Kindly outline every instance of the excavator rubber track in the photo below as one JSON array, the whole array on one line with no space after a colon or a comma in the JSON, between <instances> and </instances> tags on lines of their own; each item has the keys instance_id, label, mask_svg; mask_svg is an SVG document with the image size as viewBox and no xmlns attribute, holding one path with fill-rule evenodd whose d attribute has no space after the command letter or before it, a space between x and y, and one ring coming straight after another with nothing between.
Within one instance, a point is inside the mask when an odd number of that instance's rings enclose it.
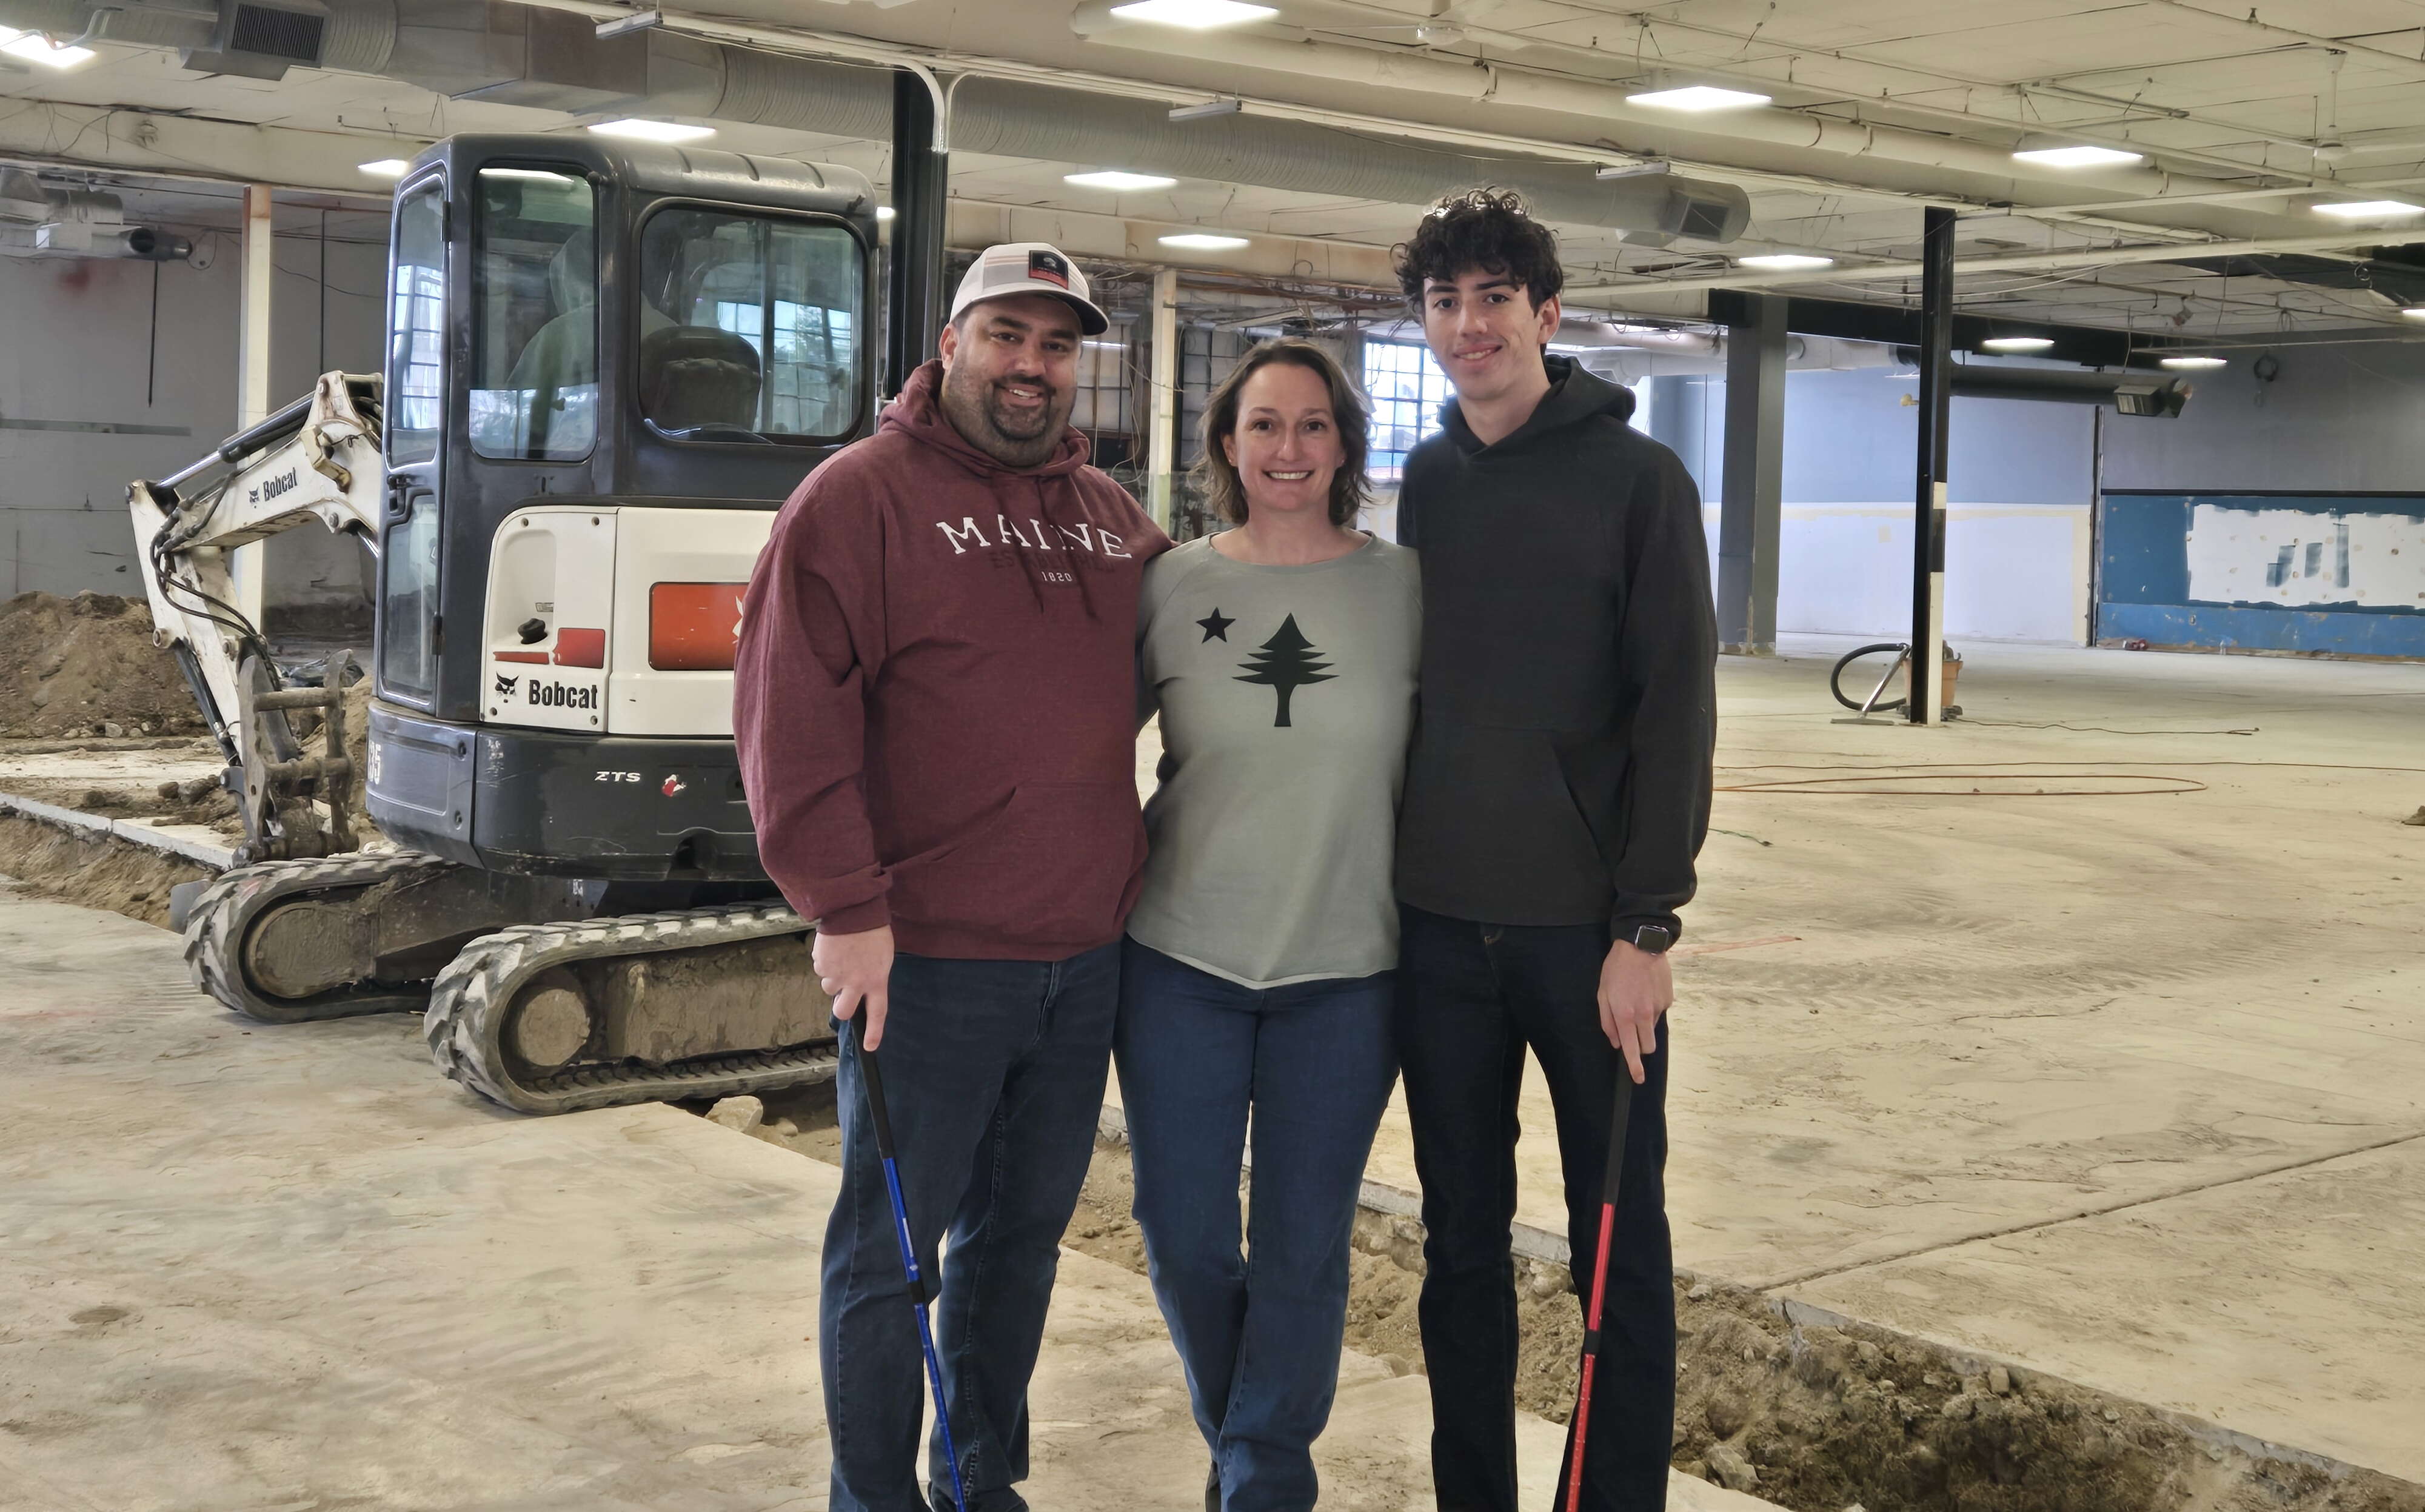
<instances>
[{"instance_id":1,"label":"excavator rubber track","mask_svg":"<svg viewBox=\"0 0 2425 1512\"><path fill-rule=\"evenodd\" d=\"M813 926L781 903L763 903L514 926L473 941L441 972L428 995L424 1033L436 1064L446 1076L505 1107L534 1114L554 1114L654 1101L712 1099L830 1081L838 1066L838 1044L828 1031L795 1043L696 1055L660 1062L586 1054L566 1066L541 1070L527 1066L510 1048L510 1020L524 991L543 976L587 963L669 953L698 953L798 935L800 991L822 997L809 966L806 940Z\"/></svg>"},{"instance_id":2,"label":"excavator rubber track","mask_svg":"<svg viewBox=\"0 0 2425 1512\"><path fill-rule=\"evenodd\" d=\"M307 896L365 891L400 878L450 869L456 864L418 852L351 854L324 859L266 861L234 868L221 875L197 897L185 923L185 957L196 987L233 1011L265 1022L287 1023L421 1009L426 1002L428 982L363 980L303 998L286 998L262 991L244 969L245 953L252 927L274 909Z\"/></svg>"}]
</instances>

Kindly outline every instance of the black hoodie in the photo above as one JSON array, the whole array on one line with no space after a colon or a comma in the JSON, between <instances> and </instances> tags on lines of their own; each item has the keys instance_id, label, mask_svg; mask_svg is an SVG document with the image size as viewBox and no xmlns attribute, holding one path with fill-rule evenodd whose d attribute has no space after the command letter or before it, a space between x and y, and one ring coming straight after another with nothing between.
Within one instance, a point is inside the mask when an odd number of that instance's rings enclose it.
<instances>
[{"instance_id":1,"label":"black hoodie","mask_svg":"<svg viewBox=\"0 0 2425 1512\"><path fill-rule=\"evenodd\" d=\"M1608 922L1621 939L1645 923L1680 930L1675 912L1695 893L1694 861L1706 834L1712 781L1715 629L1699 494L1675 454L1629 426L1632 394L1551 355L1550 390L1523 426L1486 447L1450 401L1444 428L1407 456L1399 506L1399 539L1419 549L1424 602L1419 717L1405 781L1397 854L1397 891L1404 903L1450 917L1496 924L1550 925Z\"/></svg>"}]
</instances>

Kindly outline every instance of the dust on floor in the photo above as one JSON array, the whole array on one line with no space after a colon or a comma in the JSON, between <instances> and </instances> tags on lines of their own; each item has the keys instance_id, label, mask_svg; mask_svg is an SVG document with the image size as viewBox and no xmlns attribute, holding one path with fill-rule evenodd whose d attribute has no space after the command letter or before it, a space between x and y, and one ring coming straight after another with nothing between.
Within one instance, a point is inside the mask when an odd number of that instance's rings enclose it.
<instances>
[{"instance_id":1,"label":"dust on floor","mask_svg":"<svg viewBox=\"0 0 2425 1512\"><path fill-rule=\"evenodd\" d=\"M1673 1463L1683 1472L1806 1512L2425 1512L2425 1488L2366 1472L2343 1472L2200 1435L2151 1408L1866 1325L1793 1324L1761 1292L1679 1278L1677 1426ZM1406 1375L1422 1369L1418 1322L1421 1227L1410 1219L1360 1214L1353 1253L1346 1346ZM1518 1259L1515 1266L1522 1332L1517 1396L1521 1408L1563 1424L1570 1413L1582 1340L1581 1312L1563 1270ZM1100 1145L1065 1243L1077 1251L1144 1273L1145 1248L1131 1212L1133 1189L1125 1146ZM827 1163L839 1162L840 1139L830 1086L767 1095L763 1120L744 1131Z\"/></svg>"},{"instance_id":2,"label":"dust on floor","mask_svg":"<svg viewBox=\"0 0 2425 1512\"><path fill-rule=\"evenodd\" d=\"M15 877L29 891L46 898L110 911L164 928L168 927L170 888L217 875L208 867L102 835L89 835L10 813L0 813L0 874Z\"/></svg>"}]
</instances>

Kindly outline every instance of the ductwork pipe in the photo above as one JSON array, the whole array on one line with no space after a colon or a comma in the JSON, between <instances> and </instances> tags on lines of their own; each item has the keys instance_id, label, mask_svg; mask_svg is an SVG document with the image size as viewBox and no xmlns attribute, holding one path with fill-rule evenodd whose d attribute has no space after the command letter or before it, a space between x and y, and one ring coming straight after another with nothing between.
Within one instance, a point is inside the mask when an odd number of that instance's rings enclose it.
<instances>
[{"instance_id":1,"label":"ductwork pipe","mask_svg":"<svg viewBox=\"0 0 2425 1512\"><path fill-rule=\"evenodd\" d=\"M1894 127L1849 123L1789 109L1762 106L1686 115L1630 104L1631 88L1529 72L1437 54L1394 53L1315 40L1305 34L1267 26L1252 31L1178 31L1166 26L1124 21L1109 13L1117 0L1087 0L1071 14L1072 32L1095 45L1373 88L1549 111L1663 134L1672 133L1756 142L1782 148L1889 161L2015 181L2058 182L2072 190L2084 184L2141 197L2226 191L2245 186L2177 176L2156 169L2037 170L1996 148Z\"/></svg>"},{"instance_id":2,"label":"ductwork pipe","mask_svg":"<svg viewBox=\"0 0 2425 1512\"><path fill-rule=\"evenodd\" d=\"M1521 192L1545 220L1616 230L1653 246L1681 233L1718 243L1739 235L1749 216L1742 188L1674 175L1600 182L1588 165L1511 157L1486 162L1406 140L1389 141L1309 122L1244 114L1182 123L1169 121L1166 104L1005 80L970 76L956 87L952 130L954 151L1096 166L1416 206L1483 180ZM891 136L890 72L749 50L654 30L601 45L588 18L559 11L445 0L328 0L331 14L323 67L393 77L456 97L577 112L613 111L717 120L880 141ZM188 13L129 9L112 25L111 41L183 48L208 47L218 23L199 8ZM94 8L82 0L0 0L0 24L71 33L84 29Z\"/></svg>"}]
</instances>

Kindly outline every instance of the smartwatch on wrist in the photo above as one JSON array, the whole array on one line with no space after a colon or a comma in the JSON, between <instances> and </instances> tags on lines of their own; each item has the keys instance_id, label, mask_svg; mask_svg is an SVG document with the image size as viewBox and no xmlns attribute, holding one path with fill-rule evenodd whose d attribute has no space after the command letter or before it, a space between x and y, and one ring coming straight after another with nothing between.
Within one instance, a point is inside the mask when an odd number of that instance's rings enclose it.
<instances>
[{"instance_id":1,"label":"smartwatch on wrist","mask_svg":"<svg viewBox=\"0 0 2425 1512\"><path fill-rule=\"evenodd\" d=\"M1630 941L1637 949L1648 954L1662 955L1668 951L1676 940L1674 932L1664 926L1654 925L1642 925L1635 929Z\"/></svg>"}]
</instances>

